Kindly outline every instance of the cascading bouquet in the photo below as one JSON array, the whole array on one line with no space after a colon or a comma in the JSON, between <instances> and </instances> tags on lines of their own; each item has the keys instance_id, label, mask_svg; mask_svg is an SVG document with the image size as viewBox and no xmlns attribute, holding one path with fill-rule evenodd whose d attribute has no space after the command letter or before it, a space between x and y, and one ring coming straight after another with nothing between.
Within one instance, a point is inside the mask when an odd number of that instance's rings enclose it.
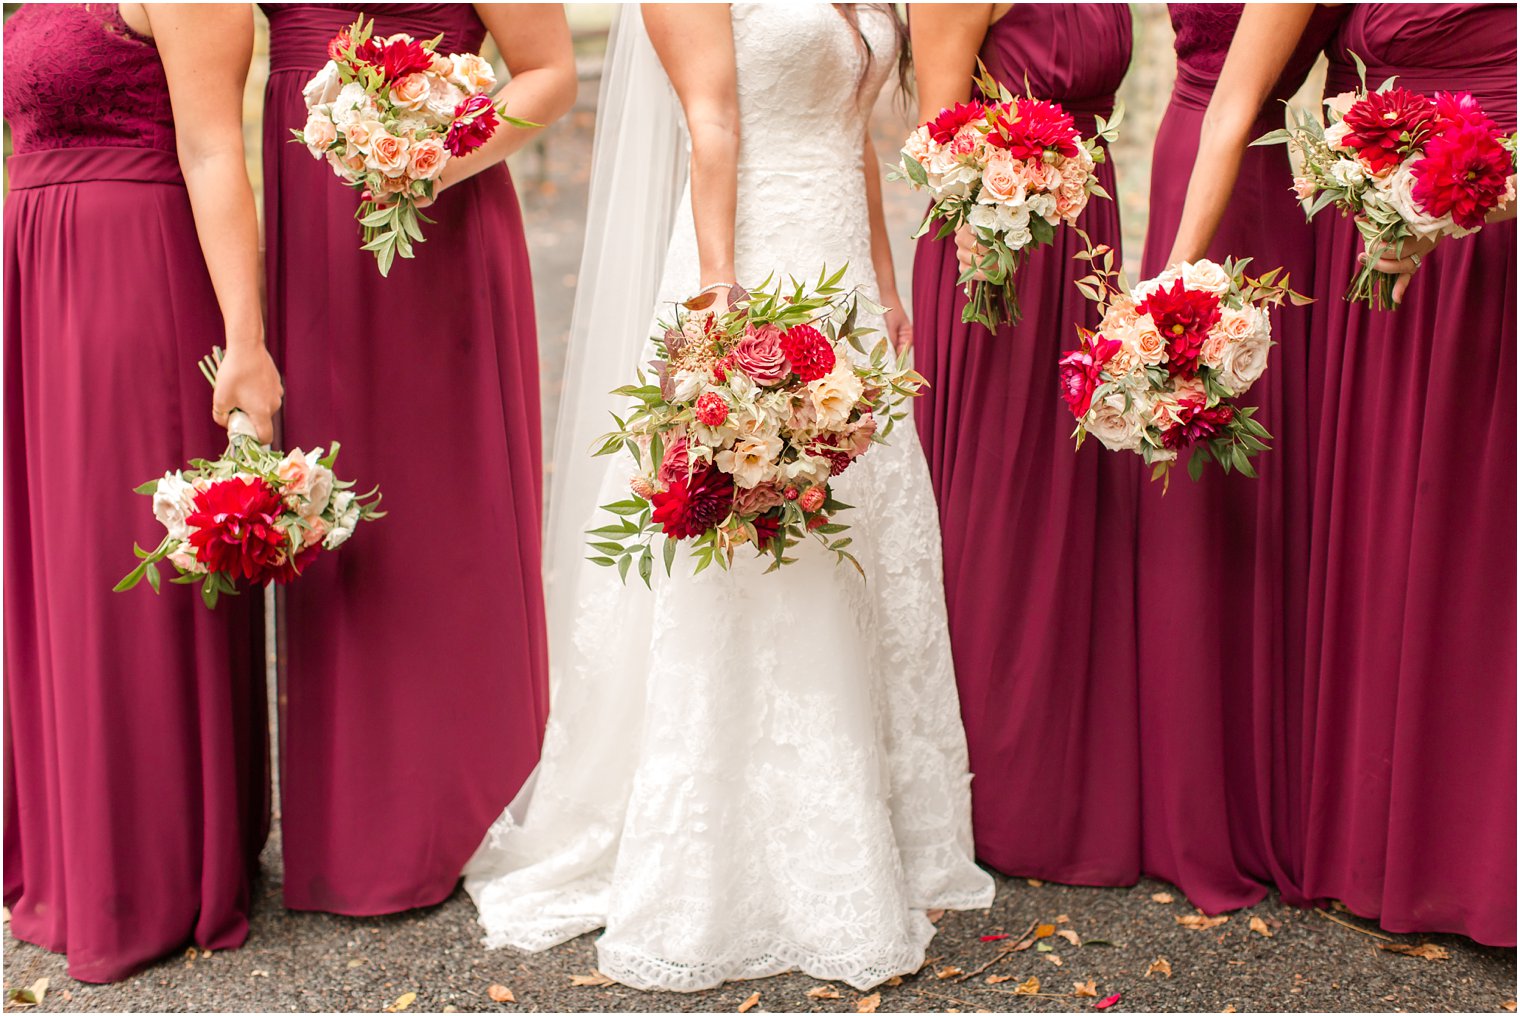
<instances>
[{"instance_id":1,"label":"cascading bouquet","mask_svg":"<svg viewBox=\"0 0 1520 1016\"><path fill-rule=\"evenodd\" d=\"M1122 116L1122 107L1108 122L1099 117L1096 136L1083 139L1070 116L1059 104L1030 97L1014 97L979 64L978 92L998 99L956 104L909 134L892 179L907 179L915 189L927 189L934 201L914 237L921 236L939 221L938 239L954 234L963 225L970 225L987 254L959 276L969 298L961 321L980 323L990 329L1020 319L1015 276L1031 250L1052 242L1057 227L1074 223L1093 195L1111 199L1094 174L1094 167L1107 157L1102 142L1114 142ZM985 280L974 279L979 268Z\"/></svg>"},{"instance_id":2,"label":"cascading bouquet","mask_svg":"<svg viewBox=\"0 0 1520 1016\"><path fill-rule=\"evenodd\" d=\"M284 584L297 577L320 551L336 549L349 539L360 522L381 518L379 489L356 495L353 482L338 480L331 471L340 447L334 441L325 456L321 447L305 453L297 447L285 455L260 444L246 415L234 411L229 422L229 444L220 459L191 461L189 469L171 471L136 488L137 493L151 496L153 513L168 532L151 552L133 544L139 564L114 587L119 593L137 586L144 578L156 593L160 588L159 562L167 560L176 570L175 584L200 584L204 604L214 609L221 594L236 594L239 579L263 586L273 582ZM222 354L219 348L201 362L202 371L213 385Z\"/></svg>"},{"instance_id":3,"label":"cascading bouquet","mask_svg":"<svg viewBox=\"0 0 1520 1016\"><path fill-rule=\"evenodd\" d=\"M417 198L432 199L436 182L450 158L464 156L485 144L502 122L523 128L541 126L509 115L489 98L496 81L490 63L475 53L436 54L442 35L422 43L402 32L382 39L372 37L373 23L360 18L328 42L329 61L302 89L309 116L304 127L291 133L317 159L326 159L339 179L362 193L356 216L362 228L364 250L373 251L382 275L387 275L395 257L413 258L413 244L423 241L420 222L432 222L417 210Z\"/></svg>"},{"instance_id":4,"label":"cascading bouquet","mask_svg":"<svg viewBox=\"0 0 1520 1016\"><path fill-rule=\"evenodd\" d=\"M1276 268L1254 279L1244 273L1250 259L1182 263L1126 292L1121 273L1113 269L1113 250L1102 244L1077 254L1093 271L1076 283L1082 294L1097 303L1104 314L1096 332L1078 326L1081 346L1058 361L1062 394L1076 420L1077 448L1089 433L1111 450L1137 452L1165 484L1180 453L1191 450L1187 469L1196 482L1209 458L1224 468L1255 477L1250 458L1267 449L1271 434L1254 418L1255 408L1234 405L1265 372L1272 340L1269 308L1286 300L1303 304L1307 299L1289 289L1289 277Z\"/></svg>"},{"instance_id":5,"label":"cascading bouquet","mask_svg":"<svg viewBox=\"0 0 1520 1016\"><path fill-rule=\"evenodd\" d=\"M632 498L601 506L618 520L590 532L591 561L626 575L633 562L647 585L653 569L653 538L663 532L663 562L669 575L678 541L691 541L697 574L715 562L728 568L737 549L747 544L773 559L768 572L796 560L786 553L810 533L831 552L860 569L836 514L852 507L834 498L829 483L876 442L884 442L925 380L909 367L909 354L894 355L885 336L866 346L872 330L857 324L860 309L879 315L883 309L840 285L845 269L831 275L825 270L811 289L794 279L788 284L765 282L752 293L736 286L729 292L730 312L715 316L711 294L686 302L653 339L652 377L640 370L638 382L612 392L637 401L626 419L613 415L618 429L601 439L598 456L628 450L640 470L631 480Z\"/></svg>"},{"instance_id":6,"label":"cascading bouquet","mask_svg":"<svg viewBox=\"0 0 1520 1016\"><path fill-rule=\"evenodd\" d=\"M1361 81L1360 89L1326 101L1328 124L1323 126L1311 113L1300 113L1295 126L1270 132L1252 144L1286 143L1302 156L1302 166L1293 183L1311 218L1331 203L1354 217L1370 257L1352 281L1345 298L1379 309L1391 309L1394 275L1375 270L1372 263L1382 256L1396 256L1403 239L1465 236L1480 229L1491 210L1514 200L1516 133L1505 134L1485 115L1470 92L1438 92L1433 98L1398 87L1391 77L1374 92L1367 91L1363 62L1353 54Z\"/></svg>"}]
</instances>

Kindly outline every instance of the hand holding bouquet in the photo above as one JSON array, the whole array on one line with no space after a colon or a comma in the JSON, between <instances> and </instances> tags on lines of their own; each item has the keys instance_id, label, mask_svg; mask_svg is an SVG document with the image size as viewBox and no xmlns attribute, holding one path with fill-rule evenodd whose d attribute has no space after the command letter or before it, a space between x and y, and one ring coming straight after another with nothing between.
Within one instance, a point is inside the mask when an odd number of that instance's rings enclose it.
<instances>
[{"instance_id":1,"label":"hand holding bouquet","mask_svg":"<svg viewBox=\"0 0 1520 1016\"><path fill-rule=\"evenodd\" d=\"M154 515L168 532L152 552L133 545L140 563L114 587L117 592L131 589L145 578L156 593L160 587L159 562L167 559L178 573L171 583L200 584L203 602L213 609L222 593L237 594L239 578L260 585L290 582L324 549L334 550L349 539L360 522L380 518L378 490L356 496L351 482L338 480L331 471L339 450L335 441L326 456L320 448L304 453L299 447L284 455L258 442L248 417L234 410L229 425L229 444L218 460L192 460L189 469L172 471L137 488L137 493L151 496ZM222 352L218 349L200 365L213 385Z\"/></svg>"},{"instance_id":2,"label":"hand holding bouquet","mask_svg":"<svg viewBox=\"0 0 1520 1016\"><path fill-rule=\"evenodd\" d=\"M925 380L908 366L909 356L893 354L885 337L866 345L872 331L857 324L859 307L877 315L884 311L858 294L840 289L843 270L830 275L825 270L811 290L794 280L790 286L762 284L754 294L735 286L729 293L729 312L715 316L711 293L684 304L654 340L653 378L640 371L638 382L613 392L636 400L632 413L602 440L598 455L628 450L640 469L631 482L633 497L603 506L617 521L590 531L591 561L626 574L635 559L641 579L651 582L654 536L663 532L663 561L669 575L678 541L691 541L699 572L715 562L727 568L737 548L747 544L773 559L769 571L796 560L786 553L810 533L839 558L859 568L836 514L850 507L834 498L829 482L892 432L906 399L917 394Z\"/></svg>"},{"instance_id":3,"label":"hand holding bouquet","mask_svg":"<svg viewBox=\"0 0 1520 1016\"><path fill-rule=\"evenodd\" d=\"M1404 241L1464 236L1481 228L1490 212L1514 200L1516 134L1504 134L1482 111L1470 93L1439 92L1432 98L1395 86L1392 77L1373 92L1366 91L1365 66L1353 53L1363 83L1358 90L1327 101L1327 126L1305 112L1293 127L1270 132L1252 144L1286 143L1302 156L1303 165L1293 185L1310 218L1331 203L1355 217L1368 255L1346 295L1375 309L1392 309L1396 276L1375 269L1379 258L1399 258Z\"/></svg>"},{"instance_id":4,"label":"hand holding bouquet","mask_svg":"<svg viewBox=\"0 0 1520 1016\"><path fill-rule=\"evenodd\" d=\"M1113 142L1123 113L1120 109L1109 122L1098 117L1096 137L1082 139L1071 116L1058 104L1029 97L1014 98L979 65L978 93L998 99L957 104L918 128L907 138L894 179L906 179L916 188L928 190L934 202L915 236L922 236L937 220L939 239L969 225L986 254L959 276L969 298L961 320L978 322L990 329L1020 318L1014 274L1032 249L1052 242L1057 227L1074 223L1092 195L1110 198L1094 174L1094 167L1107 157L1100 141Z\"/></svg>"},{"instance_id":5,"label":"hand holding bouquet","mask_svg":"<svg viewBox=\"0 0 1520 1016\"><path fill-rule=\"evenodd\" d=\"M1196 482L1209 459L1254 478L1250 458L1266 449L1271 436L1254 417L1255 409L1233 405L1265 371L1272 341L1269 307L1285 300L1308 302L1288 287L1289 278L1276 268L1253 280L1244 273L1250 259L1182 263L1126 292L1108 246L1100 245L1076 256L1091 263L1092 273L1077 282L1079 289L1104 311L1096 333L1079 326L1080 348L1063 356L1058 364L1062 394L1076 420L1077 447L1089 433L1111 450L1137 452L1164 483L1180 453L1191 450L1187 469Z\"/></svg>"},{"instance_id":6,"label":"hand holding bouquet","mask_svg":"<svg viewBox=\"0 0 1520 1016\"><path fill-rule=\"evenodd\" d=\"M501 122L528 129L540 125L506 115L504 106L494 105L489 96L496 82L490 63L475 53L436 54L442 35L422 43L403 32L378 40L362 17L332 39L328 46L329 61L302 89L309 116L302 130L293 130L294 140L306 145L314 159L326 159L338 177L362 194L356 216L362 227L365 249L374 252L381 274L386 276L395 257L413 258L413 244L424 241L419 222L431 222L418 212L418 199L431 200L448 160L467 155L489 140Z\"/></svg>"}]
</instances>

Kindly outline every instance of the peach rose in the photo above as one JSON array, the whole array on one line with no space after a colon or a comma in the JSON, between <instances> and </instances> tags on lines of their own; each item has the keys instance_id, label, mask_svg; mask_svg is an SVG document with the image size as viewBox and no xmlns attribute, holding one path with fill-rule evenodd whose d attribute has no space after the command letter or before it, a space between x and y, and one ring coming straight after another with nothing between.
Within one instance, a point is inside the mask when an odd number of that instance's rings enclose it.
<instances>
[{"instance_id":1,"label":"peach rose","mask_svg":"<svg viewBox=\"0 0 1520 1016\"><path fill-rule=\"evenodd\" d=\"M428 98L430 90L427 76L420 71L405 75L391 84L389 92L392 103L409 110L419 110L423 108Z\"/></svg>"},{"instance_id":2,"label":"peach rose","mask_svg":"<svg viewBox=\"0 0 1520 1016\"><path fill-rule=\"evenodd\" d=\"M303 539L303 548L308 548L324 540L328 532L327 523L319 516L309 520Z\"/></svg>"},{"instance_id":3,"label":"peach rose","mask_svg":"<svg viewBox=\"0 0 1520 1016\"><path fill-rule=\"evenodd\" d=\"M1020 204L1025 196L1018 162L1004 152L998 151L989 157L982 171L982 186L978 202L985 204Z\"/></svg>"},{"instance_id":4,"label":"peach rose","mask_svg":"<svg viewBox=\"0 0 1520 1016\"><path fill-rule=\"evenodd\" d=\"M376 134L371 144L371 150L366 164L392 180L405 175L409 159L409 145L406 140L386 133L382 130Z\"/></svg>"},{"instance_id":5,"label":"peach rose","mask_svg":"<svg viewBox=\"0 0 1520 1016\"><path fill-rule=\"evenodd\" d=\"M1165 362L1168 358L1166 341L1149 315L1143 315L1138 320L1132 337L1133 349L1142 362L1148 366L1154 366Z\"/></svg>"},{"instance_id":6,"label":"peach rose","mask_svg":"<svg viewBox=\"0 0 1520 1016\"><path fill-rule=\"evenodd\" d=\"M429 72L442 78L447 78L453 73L454 65L452 58L435 52L432 56Z\"/></svg>"},{"instance_id":7,"label":"peach rose","mask_svg":"<svg viewBox=\"0 0 1520 1016\"><path fill-rule=\"evenodd\" d=\"M1292 190L1296 198L1300 201L1310 200L1317 191L1317 183L1313 177L1305 175L1299 175L1294 177Z\"/></svg>"},{"instance_id":8,"label":"peach rose","mask_svg":"<svg viewBox=\"0 0 1520 1016\"><path fill-rule=\"evenodd\" d=\"M197 557L195 548L187 542L183 542L167 556L169 561L182 572L201 574L207 572L206 567L200 563Z\"/></svg>"},{"instance_id":9,"label":"peach rose","mask_svg":"<svg viewBox=\"0 0 1520 1016\"><path fill-rule=\"evenodd\" d=\"M368 154L376 137L385 133L383 125L378 120L357 120L350 123L344 131L348 147L354 150Z\"/></svg>"},{"instance_id":10,"label":"peach rose","mask_svg":"<svg viewBox=\"0 0 1520 1016\"><path fill-rule=\"evenodd\" d=\"M908 138L903 147L903 154L917 162L923 164L935 150L936 146L929 135L927 125L918 127Z\"/></svg>"},{"instance_id":11,"label":"peach rose","mask_svg":"<svg viewBox=\"0 0 1520 1016\"><path fill-rule=\"evenodd\" d=\"M442 143L434 137L413 144L410 155L409 174L415 180L434 180L440 175L449 158L449 153Z\"/></svg>"},{"instance_id":12,"label":"peach rose","mask_svg":"<svg viewBox=\"0 0 1520 1016\"><path fill-rule=\"evenodd\" d=\"M1229 342L1223 334L1211 334L1202 344L1200 352L1200 360L1201 364L1213 369L1218 369L1222 363Z\"/></svg>"},{"instance_id":13,"label":"peach rose","mask_svg":"<svg viewBox=\"0 0 1520 1016\"><path fill-rule=\"evenodd\" d=\"M1095 437L1107 448L1114 451L1132 451L1139 448L1144 430L1140 414L1133 406L1126 412L1126 396L1116 392L1095 400L1083 420L1083 425L1089 434Z\"/></svg>"},{"instance_id":14,"label":"peach rose","mask_svg":"<svg viewBox=\"0 0 1520 1016\"><path fill-rule=\"evenodd\" d=\"M336 128L331 119L321 112L313 110L303 128L303 139L309 151L314 158L321 158L332 143L336 140L337 134Z\"/></svg>"},{"instance_id":15,"label":"peach rose","mask_svg":"<svg viewBox=\"0 0 1520 1016\"><path fill-rule=\"evenodd\" d=\"M1238 309L1226 307L1222 309L1221 319L1217 329L1230 344L1243 341L1257 331L1260 326L1259 312L1250 307Z\"/></svg>"},{"instance_id":16,"label":"peach rose","mask_svg":"<svg viewBox=\"0 0 1520 1016\"><path fill-rule=\"evenodd\" d=\"M471 53L449 55L453 65L449 80L468 93L488 92L495 87L496 81L495 75L490 63L478 55Z\"/></svg>"},{"instance_id":17,"label":"peach rose","mask_svg":"<svg viewBox=\"0 0 1520 1016\"><path fill-rule=\"evenodd\" d=\"M1112 355L1102 370L1111 378L1122 378L1140 369L1144 365L1137 354L1130 346L1125 345Z\"/></svg>"}]
</instances>

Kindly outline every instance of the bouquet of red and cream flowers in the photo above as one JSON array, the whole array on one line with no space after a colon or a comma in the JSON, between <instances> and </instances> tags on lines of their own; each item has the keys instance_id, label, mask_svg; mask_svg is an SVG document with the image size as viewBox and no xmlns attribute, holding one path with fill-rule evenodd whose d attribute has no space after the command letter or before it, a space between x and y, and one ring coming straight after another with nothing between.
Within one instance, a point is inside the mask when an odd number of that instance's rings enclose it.
<instances>
[{"instance_id":1,"label":"bouquet of red and cream flowers","mask_svg":"<svg viewBox=\"0 0 1520 1016\"><path fill-rule=\"evenodd\" d=\"M1397 257L1402 240L1463 236L1480 229L1491 211L1514 200L1516 134L1505 134L1485 115L1470 92L1438 92L1433 98L1398 87L1392 77L1371 93L1366 89L1364 64L1353 55L1362 78L1362 88L1327 101L1327 125L1305 112L1293 127L1270 132L1253 144L1288 143L1303 159L1293 187L1311 217L1331 203L1354 216L1369 258L1353 280L1346 299L1364 302L1375 309L1392 309L1393 275L1377 271L1372 264L1384 256Z\"/></svg>"},{"instance_id":2,"label":"bouquet of red and cream flowers","mask_svg":"<svg viewBox=\"0 0 1520 1016\"><path fill-rule=\"evenodd\" d=\"M850 507L834 498L830 483L875 443L884 441L904 414L905 399L916 395L925 381L909 367L909 354L894 354L884 336L867 345L873 331L858 324L859 310L878 315L883 309L840 286L843 272L823 272L811 290L801 283L762 285L754 294L734 286L727 314L714 315L711 294L684 303L654 339L653 373L612 393L637 400L630 415L602 440L598 455L629 451L639 469L631 481L632 498L601 506L618 519L590 532L591 561L626 573L634 562L647 585L653 568L653 537L663 533L663 560L669 574L678 541L691 541L698 573L713 563L728 567L737 548L748 545L773 558L770 571L795 560L786 553L809 534L859 570L836 514Z\"/></svg>"},{"instance_id":3,"label":"bouquet of red and cream flowers","mask_svg":"<svg viewBox=\"0 0 1520 1016\"><path fill-rule=\"evenodd\" d=\"M1101 244L1078 255L1092 265L1092 272L1076 283L1085 296L1097 302L1104 314L1096 333L1079 326L1080 348L1063 356L1058 364L1062 394L1077 421L1077 447L1089 433L1111 450L1138 452L1152 468L1152 478L1166 478L1181 452L1189 452L1188 471L1195 481L1210 458L1226 470L1256 476L1249 459L1267 449L1271 434L1254 418L1255 408L1234 405L1265 372L1272 343L1269 308L1287 299L1304 303L1278 268L1252 279L1244 273L1249 259L1183 263L1125 292L1120 274L1113 269L1113 249Z\"/></svg>"},{"instance_id":4,"label":"bouquet of red and cream flowers","mask_svg":"<svg viewBox=\"0 0 1520 1016\"><path fill-rule=\"evenodd\" d=\"M338 480L331 470L340 448L335 441L325 456L321 447L305 453L297 447L285 455L259 443L246 416L234 410L229 423L229 444L220 459L191 461L189 469L171 471L138 487L137 493L151 496L154 515L167 533L152 551L133 545L140 563L115 586L116 592L131 589L145 578L156 593L160 587L159 562L167 560L176 570L175 584L200 584L204 604L214 608L221 594L236 594L239 579L258 585L288 582L298 576L320 551L336 549L349 539L360 522L380 518L378 490L356 495L352 482ZM218 349L200 365L213 384L222 351Z\"/></svg>"},{"instance_id":5,"label":"bouquet of red and cream flowers","mask_svg":"<svg viewBox=\"0 0 1520 1016\"><path fill-rule=\"evenodd\" d=\"M922 236L936 222L941 223L936 237L950 236L965 224L971 227L986 255L960 275L969 299L961 319L995 329L1001 322L1020 320L1015 274L1032 249L1052 242L1057 227L1074 223L1092 195L1110 198L1093 171L1106 158L1102 143L1115 140L1122 110L1109 121L1098 118L1096 137L1082 138L1072 117L1057 103L1012 95L980 68L978 92L998 99L956 104L910 134L893 177L930 192L933 203L915 236Z\"/></svg>"},{"instance_id":6,"label":"bouquet of red and cream flowers","mask_svg":"<svg viewBox=\"0 0 1520 1016\"><path fill-rule=\"evenodd\" d=\"M317 159L326 159L339 178L362 194L356 216L362 228L365 249L374 252L382 275L387 274L395 257L413 258L413 244L423 240L420 222L431 222L419 213L416 200L433 198L435 185L449 159L466 155L486 143L502 122L523 128L540 126L508 115L489 96L497 81L490 63L476 53L436 54L442 35L422 43L402 32L382 39L372 37L372 25L361 18L329 41L329 61L302 89L309 116L305 126L291 133Z\"/></svg>"}]
</instances>

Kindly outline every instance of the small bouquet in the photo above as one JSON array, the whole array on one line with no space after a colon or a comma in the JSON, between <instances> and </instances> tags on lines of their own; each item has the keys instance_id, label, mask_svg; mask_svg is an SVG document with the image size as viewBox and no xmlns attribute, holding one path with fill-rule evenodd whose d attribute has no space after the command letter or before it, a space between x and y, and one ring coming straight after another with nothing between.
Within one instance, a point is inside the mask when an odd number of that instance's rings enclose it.
<instances>
[{"instance_id":1,"label":"small bouquet","mask_svg":"<svg viewBox=\"0 0 1520 1016\"><path fill-rule=\"evenodd\" d=\"M382 39L372 38L373 23L360 18L328 42L329 61L302 89L309 116L304 127L291 133L317 159L326 159L339 179L362 194L356 216L363 230L363 249L374 252L381 274L386 276L395 257L413 258L413 243L423 242L420 222L432 222L417 211L417 198L432 199L436 182L450 158L467 155L488 141L501 122L524 128L541 125L509 116L489 96L497 81L489 61L474 53L437 54L442 35L423 43L402 32Z\"/></svg>"},{"instance_id":2,"label":"small bouquet","mask_svg":"<svg viewBox=\"0 0 1520 1016\"><path fill-rule=\"evenodd\" d=\"M1516 133L1505 134L1484 114L1470 92L1439 92L1432 98L1396 86L1392 77L1373 92L1367 92L1364 64L1353 54L1362 81L1359 90L1326 101L1328 125L1303 112L1294 126L1270 132L1252 144L1286 143L1303 157L1293 188L1311 218L1330 203L1353 215L1370 257L1353 280L1345 298L1379 309L1392 309L1393 275L1375 270L1372 263L1384 256L1395 256L1405 238L1460 237L1479 230L1492 210L1514 200Z\"/></svg>"},{"instance_id":3,"label":"small bouquet","mask_svg":"<svg viewBox=\"0 0 1520 1016\"><path fill-rule=\"evenodd\" d=\"M119 592L133 588L145 578L156 593L160 587L159 562L167 559L178 573L171 583L200 585L204 603L214 609L221 594L236 595L239 578L257 584L286 583L298 576L322 549L334 550L349 539L360 522L381 518L379 489L355 495L352 482L338 480L331 471L340 449L336 441L324 456L322 448L281 454L258 442L247 416L234 410L229 421L229 444L218 460L192 460L189 469L171 471L136 488L137 493L151 496L154 515L168 532L152 551L133 545L139 564L114 587ZM201 370L213 384L222 354L219 348L201 362Z\"/></svg>"},{"instance_id":4,"label":"small bouquet","mask_svg":"<svg viewBox=\"0 0 1520 1016\"><path fill-rule=\"evenodd\" d=\"M986 255L959 277L969 297L961 319L995 329L1000 323L1020 320L1015 274L1032 249L1052 242L1056 227L1074 223L1092 195L1111 199L1093 172L1106 156L1101 142L1113 142L1122 118L1122 108L1107 122L1098 117L1096 137L1081 138L1071 117L1059 104L1030 97L1014 98L979 65L978 92L998 99L955 104L909 135L892 179L907 179L915 189L928 189L934 202L914 237L923 235L938 220L937 239L952 235L965 223L972 227ZM973 279L979 268L986 281Z\"/></svg>"},{"instance_id":5,"label":"small bouquet","mask_svg":"<svg viewBox=\"0 0 1520 1016\"><path fill-rule=\"evenodd\" d=\"M1089 433L1111 450L1137 452L1164 483L1179 454L1191 449L1187 470L1196 482L1209 459L1254 478L1251 457L1267 449L1271 436L1254 416L1256 409L1233 405L1264 374L1272 341L1269 308L1287 299L1299 304L1308 300L1290 289L1288 276L1276 268L1255 279L1244 274L1250 259L1183 263L1125 292L1121 275L1112 268L1113 249L1101 244L1076 255L1091 265L1093 272L1076 283L1083 295L1097 303L1104 314L1096 332L1078 326L1081 346L1058 361L1062 395L1076 420L1077 447Z\"/></svg>"},{"instance_id":6,"label":"small bouquet","mask_svg":"<svg viewBox=\"0 0 1520 1016\"><path fill-rule=\"evenodd\" d=\"M618 429L601 439L598 456L628 449L640 470L631 480L632 498L601 506L617 520L590 532L591 561L626 574L636 559L640 577L649 585L655 534L663 533L663 562L669 575L678 541L691 541L698 574L714 562L728 568L737 548L747 544L773 559L768 572L795 560L786 553L810 533L839 558L860 568L836 514L851 507L833 497L830 483L875 443L884 442L905 412L903 406L926 382L909 367L909 354L894 354L884 336L867 347L872 330L858 324L859 309L879 315L884 309L839 285L845 271L828 274L826 268L811 290L794 279L790 285L763 283L754 294L736 286L729 292L730 312L716 317L711 293L683 304L654 340L653 378L639 372L638 382L612 392L637 401L627 419L613 415Z\"/></svg>"}]
</instances>

